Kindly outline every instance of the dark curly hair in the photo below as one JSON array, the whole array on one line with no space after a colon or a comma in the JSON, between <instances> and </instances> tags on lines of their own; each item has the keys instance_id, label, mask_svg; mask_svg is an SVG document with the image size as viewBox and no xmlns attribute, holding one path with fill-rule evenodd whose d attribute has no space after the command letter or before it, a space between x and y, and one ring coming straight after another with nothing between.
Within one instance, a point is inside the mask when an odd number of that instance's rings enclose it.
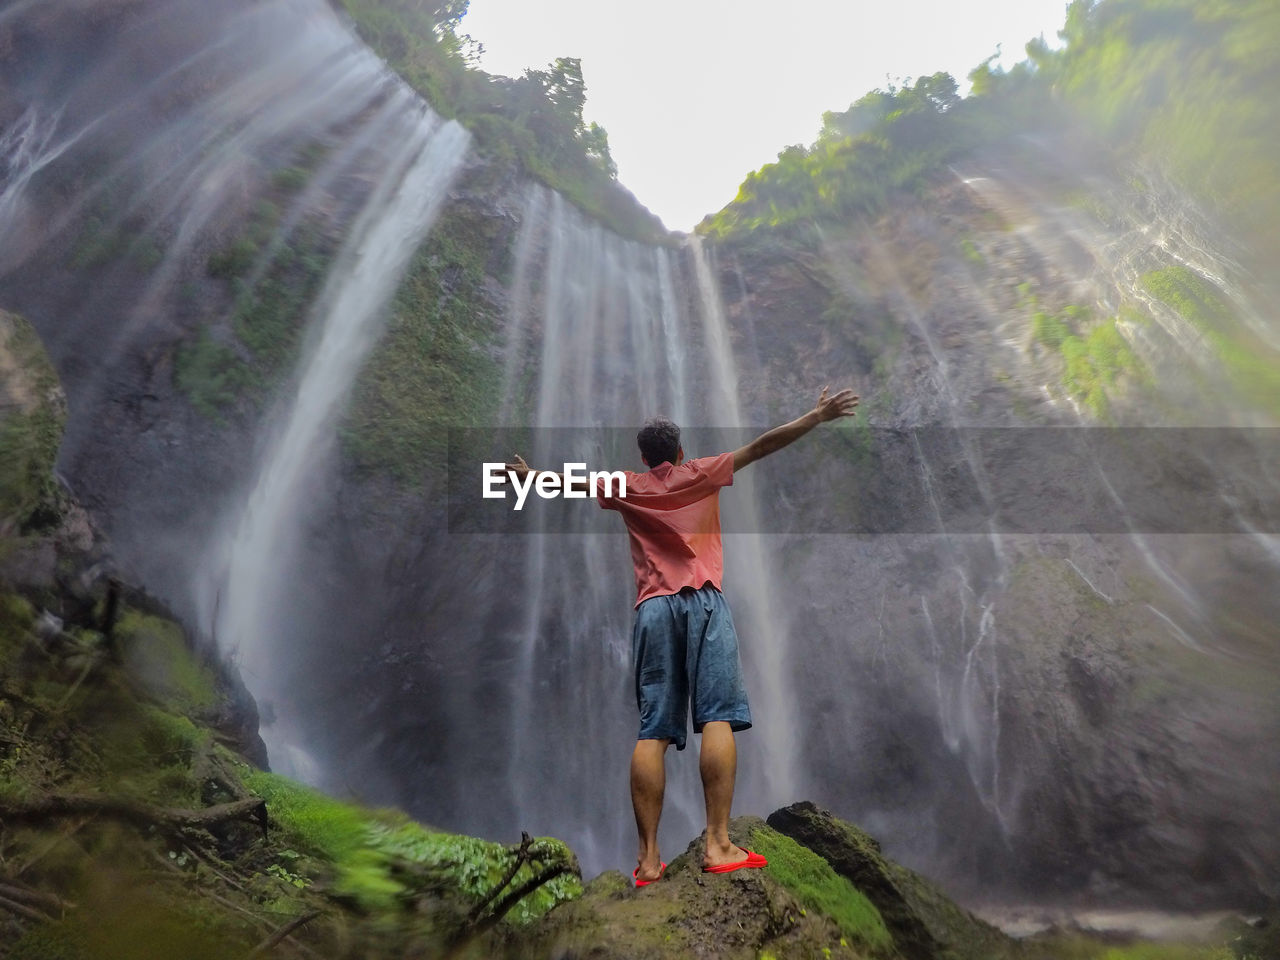
<instances>
[{"instance_id":1,"label":"dark curly hair","mask_svg":"<svg viewBox=\"0 0 1280 960\"><path fill-rule=\"evenodd\" d=\"M637 435L637 442L642 457L651 468L669 460L674 466L680 447L680 427L667 417L658 416L647 420Z\"/></svg>"}]
</instances>

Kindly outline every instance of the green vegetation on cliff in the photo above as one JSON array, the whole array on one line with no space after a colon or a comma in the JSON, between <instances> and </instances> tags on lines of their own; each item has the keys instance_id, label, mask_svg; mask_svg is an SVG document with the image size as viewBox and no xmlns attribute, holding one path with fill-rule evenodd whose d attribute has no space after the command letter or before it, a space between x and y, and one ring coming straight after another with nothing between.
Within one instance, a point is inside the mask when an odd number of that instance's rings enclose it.
<instances>
[{"instance_id":1,"label":"green vegetation on cliff","mask_svg":"<svg viewBox=\"0 0 1280 960\"><path fill-rule=\"evenodd\" d=\"M898 87L872 91L842 112L828 112L816 143L786 147L775 162L748 176L734 201L699 225L700 232L725 239L761 227L787 228L799 223L881 212L896 192L919 189L967 149L1004 143L1013 135L1053 130L1090 138L1118 149L1124 158L1169 172L1176 185L1210 205L1252 243L1274 247L1274 225L1280 218L1280 104L1272 94L1276 85L1274 49L1280 42L1280 6L1267 0L1074 0L1069 7L1058 50L1037 39L1027 45L1028 60L1005 72L985 61L971 73L972 93L962 100L952 77L938 73Z\"/></svg>"},{"instance_id":2,"label":"green vegetation on cliff","mask_svg":"<svg viewBox=\"0 0 1280 960\"><path fill-rule=\"evenodd\" d=\"M1204 278L1183 266L1174 266L1145 274L1141 279L1146 290L1188 322L1221 359L1244 397L1274 411L1280 411L1280 356L1252 332L1236 323L1234 309L1221 292Z\"/></svg>"},{"instance_id":3,"label":"green vegetation on cliff","mask_svg":"<svg viewBox=\"0 0 1280 960\"><path fill-rule=\"evenodd\" d=\"M0 538L11 528L20 533L47 526L56 516L60 495L52 473L65 417L65 405L56 375L33 328L24 319L0 311Z\"/></svg>"},{"instance_id":4,"label":"green vegetation on cliff","mask_svg":"<svg viewBox=\"0 0 1280 960\"><path fill-rule=\"evenodd\" d=\"M1130 308L1120 316L1105 320L1095 320L1087 308L1069 304L1056 314L1042 309L1033 294L1025 293L1024 305L1035 311L1032 316L1032 339L1042 347L1061 356L1063 364L1062 385L1070 397L1086 406L1099 421L1109 422L1113 420L1111 397L1120 387L1121 378L1126 377L1133 384L1147 383L1145 367L1131 348L1120 328L1121 322L1145 322L1145 318Z\"/></svg>"},{"instance_id":5,"label":"green vegetation on cliff","mask_svg":"<svg viewBox=\"0 0 1280 960\"><path fill-rule=\"evenodd\" d=\"M358 469L386 473L405 483L420 483L429 473L443 469L450 427L492 424L500 396L501 371L496 356L499 315L485 294L486 275L507 273L507 222L465 202L448 206L417 254L397 292L386 333L361 372L350 412L342 429L343 446Z\"/></svg>"},{"instance_id":6,"label":"green vegetation on cliff","mask_svg":"<svg viewBox=\"0 0 1280 960\"><path fill-rule=\"evenodd\" d=\"M1061 51L1048 51L1035 43L1027 48L1042 82L1097 134L1138 157L1167 170L1179 186L1214 206L1252 242L1269 242L1280 213L1279 161L1280 103L1274 95L1277 76L1274 52L1280 41L1280 6L1268 0L1075 0L1068 9Z\"/></svg>"},{"instance_id":7,"label":"green vegetation on cliff","mask_svg":"<svg viewBox=\"0 0 1280 960\"><path fill-rule=\"evenodd\" d=\"M975 144L974 131L953 117L967 112L970 105L959 97L954 78L939 72L905 87L872 91L843 112L826 112L818 139L812 146L790 145L778 155L778 160L747 176L733 202L698 225L698 231L722 239L763 227L784 229L815 220L839 220L858 215L880 214L896 191L913 189L960 151Z\"/></svg>"},{"instance_id":8,"label":"green vegetation on cliff","mask_svg":"<svg viewBox=\"0 0 1280 960\"><path fill-rule=\"evenodd\" d=\"M477 44L457 31L467 9L467 0L340 0L362 37L442 115L458 120L471 131L480 149L490 156L514 164L552 188L620 235L641 240L657 240L666 234L659 221L617 182L605 129L583 120L586 89L579 58L558 58L543 70L528 69L519 79L491 75L475 66Z\"/></svg>"},{"instance_id":9,"label":"green vegetation on cliff","mask_svg":"<svg viewBox=\"0 0 1280 960\"><path fill-rule=\"evenodd\" d=\"M579 891L577 860L561 842L541 837L513 846L427 829L400 813L337 800L255 767L248 756L261 754L252 706L225 664L194 642L152 599L105 576L97 553L61 527L74 513L66 496L56 499L40 528L14 529L38 502L26 494L53 484L50 473L60 436L61 395L56 378L29 326L0 313L0 434L20 469L0 473L0 601L0 960L153 960L158 957L224 960L260 953L313 957L492 956L495 945ZM27 419L43 412L49 428L28 444ZM5 556L15 542L27 552Z\"/></svg>"},{"instance_id":10,"label":"green vegetation on cliff","mask_svg":"<svg viewBox=\"0 0 1280 960\"><path fill-rule=\"evenodd\" d=\"M273 174L243 228L207 258L206 274L224 286L234 302L228 322L204 328L196 338L180 346L175 357L175 383L199 412L214 419L246 397L261 397L297 354L309 309L319 291L337 244L334 238L326 234L319 219L285 226L285 207L303 187L324 153L317 145L303 151L294 164Z\"/></svg>"},{"instance_id":11,"label":"green vegetation on cliff","mask_svg":"<svg viewBox=\"0 0 1280 960\"><path fill-rule=\"evenodd\" d=\"M32 906L0 914L0 956L108 960L157 957L157 944L169 944L167 956L242 957L293 919L307 918L288 953L307 947L330 957L402 956L405 951L435 955L494 929L526 924L580 891L574 855L558 841L543 838L518 848L426 829L397 811L372 810L331 798L277 775L257 771L238 753L219 719L237 708L215 667L191 650L178 625L164 618L128 608L112 631L98 609L88 621L49 632L23 597L0 589L0 821L0 888Z\"/></svg>"}]
</instances>

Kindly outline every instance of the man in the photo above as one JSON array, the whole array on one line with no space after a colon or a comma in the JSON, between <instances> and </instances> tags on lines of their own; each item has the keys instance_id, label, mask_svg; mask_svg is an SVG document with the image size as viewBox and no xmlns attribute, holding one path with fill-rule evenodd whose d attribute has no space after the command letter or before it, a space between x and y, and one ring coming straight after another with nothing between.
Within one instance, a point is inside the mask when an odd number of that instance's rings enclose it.
<instances>
[{"instance_id":1,"label":"man","mask_svg":"<svg viewBox=\"0 0 1280 960\"><path fill-rule=\"evenodd\" d=\"M636 437L648 473L626 472L626 497L597 495L601 508L619 511L628 531L638 593L632 641L635 686L641 724L631 763L631 792L639 840L638 863L633 875L637 887L659 880L666 865L660 858L657 835L665 788L665 752L673 741L679 750L685 749L687 704L692 704L694 730L702 736L699 762L707 817L704 872L715 873L765 866L765 858L731 844L727 831L736 774L736 733L752 726L733 623L721 591L723 564L718 505L719 488L732 484L735 472L795 441L821 423L855 414L859 398L848 388L829 397L825 386L814 408L800 418L773 429L733 452L685 462L678 426L665 418L650 419ZM518 454L506 468L523 481L532 471ZM586 482L575 479L574 491L586 489Z\"/></svg>"}]
</instances>

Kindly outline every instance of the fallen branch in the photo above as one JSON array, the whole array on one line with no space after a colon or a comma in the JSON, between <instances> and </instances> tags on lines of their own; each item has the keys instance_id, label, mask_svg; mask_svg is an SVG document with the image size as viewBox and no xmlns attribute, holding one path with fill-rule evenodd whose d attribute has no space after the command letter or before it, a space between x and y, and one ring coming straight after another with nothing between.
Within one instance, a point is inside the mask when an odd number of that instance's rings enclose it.
<instances>
[{"instance_id":1,"label":"fallen branch","mask_svg":"<svg viewBox=\"0 0 1280 960\"><path fill-rule=\"evenodd\" d=\"M251 951L247 956L246 960L250 960L263 955L306 924L320 916L321 911L314 911L295 918L283 926Z\"/></svg>"},{"instance_id":2,"label":"fallen branch","mask_svg":"<svg viewBox=\"0 0 1280 960\"><path fill-rule=\"evenodd\" d=\"M510 892L495 905L491 913L476 925L474 932L477 935L486 931L494 926L522 899L532 893L545 884L570 871L569 864L559 863L547 868Z\"/></svg>"},{"instance_id":3,"label":"fallen branch","mask_svg":"<svg viewBox=\"0 0 1280 960\"><path fill-rule=\"evenodd\" d=\"M514 879L521 866L529 860L533 840L527 832L522 832L522 840L519 846L510 849L516 856L503 880L490 891L469 913L468 922L473 924L478 920L485 910L508 886Z\"/></svg>"},{"instance_id":4,"label":"fallen branch","mask_svg":"<svg viewBox=\"0 0 1280 960\"><path fill-rule=\"evenodd\" d=\"M453 958L459 956L466 945L493 928L522 900L547 883L565 874L578 872L577 859L558 850L553 853L555 860L518 887L509 890L498 900L498 894L508 887L524 864L533 865L551 859L547 846L534 841L524 832L519 847L510 848L516 855L515 861L501 883L485 897L483 902L469 914L468 921L454 941L446 957ZM479 916L491 902L493 906L485 916Z\"/></svg>"},{"instance_id":5,"label":"fallen branch","mask_svg":"<svg viewBox=\"0 0 1280 960\"><path fill-rule=\"evenodd\" d=\"M47 921L53 919L48 915L32 907L10 900L4 896L0 896L0 907L10 912L34 921L39 922Z\"/></svg>"},{"instance_id":6,"label":"fallen branch","mask_svg":"<svg viewBox=\"0 0 1280 960\"><path fill-rule=\"evenodd\" d=\"M243 893L248 894L247 889L240 883L222 872L218 867L226 865L217 862L213 856L202 851L195 845L183 844L183 850L195 859L200 861L215 876L227 884Z\"/></svg>"},{"instance_id":7,"label":"fallen branch","mask_svg":"<svg viewBox=\"0 0 1280 960\"><path fill-rule=\"evenodd\" d=\"M0 897L4 897L10 900L39 907L49 911L62 912L74 908L74 904L63 900L55 895L36 890L9 882L0 881Z\"/></svg>"},{"instance_id":8,"label":"fallen branch","mask_svg":"<svg viewBox=\"0 0 1280 960\"><path fill-rule=\"evenodd\" d=\"M445 956L445 960L456 960L463 955L464 950L478 938L496 926L515 904L544 884L571 870L568 864L560 863L549 867L511 892L498 903L490 914L479 921L471 923L462 929L454 940Z\"/></svg>"},{"instance_id":9,"label":"fallen branch","mask_svg":"<svg viewBox=\"0 0 1280 960\"><path fill-rule=\"evenodd\" d=\"M262 827L265 837L267 828L266 801L256 797L243 799L198 810L156 807L119 798L84 795L48 795L37 800L22 804L0 804L0 822L15 821L34 821L86 815L107 817L141 826L159 825L182 828L207 828L234 820L252 817Z\"/></svg>"}]
</instances>

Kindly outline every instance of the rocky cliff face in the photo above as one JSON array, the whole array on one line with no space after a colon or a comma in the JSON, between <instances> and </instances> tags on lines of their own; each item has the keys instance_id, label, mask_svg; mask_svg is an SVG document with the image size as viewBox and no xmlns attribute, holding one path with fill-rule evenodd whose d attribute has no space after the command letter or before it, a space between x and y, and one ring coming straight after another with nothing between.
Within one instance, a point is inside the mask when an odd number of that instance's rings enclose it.
<instances>
[{"instance_id":1,"label":"rocky cliff face","mask_svg":"<svg viewBox=\"0 0 1280 960\"><path fill-rule=\"evenodd\" d=\"M842 770L816 789L828 803L861 807L879 828L929 859L1044 892L1086 889L1109 897L1141 886L1190 903L1200 896L1183 877L1265 875L1258 852L1231 844L1230 867L1212 837L1247 834L1276 772L1255 736L1274 723L1273 600L1250 587L1268 579L1270 540L1238 536L1008 535L994 518L990 536L791 537L786 545L796 635L846 638L798 668L817 723L804 768ZM858 372L872 424L1019 426L1099 423L1100 416L1034 332L1040 317L1074 302L1093 315L1151 301L1093 243L1111 228L1113 253L1134 242L1120 210L1108 224L1056 205L1080 185L1051 164L1045 173L974 157L969 171L874 225L827 232L809 251L745 249L722 259L721 281L742 349L755 350L765 373L750 379L757 411L819 379L837 357ZM1142 352L1107 385L1106 423L1232 422L1229 404L1211 395L1196 413L1175 396L1178 366L1138 334L1131 342ZM778 527L803 526L806 511L843 503L874 530L878 489L842 487L838 473L814 474L766 461L762 470L781 490ZM935 842L955 822L985 822L990 832L969 833L962 848ZM1161 248L1134 246L1132 274L1159 268ZM938 489L972 465L944 458L933 466ZM1139 223L1178 243L1177 229L1130 214ZM941 829L925 838L914 828L923 817ZM1255 812L1242 815L1241 789Z\"/></svg>"},{"instance_id":2,"label":"rocky cliff face","mask_svg":"<svg viewBox=\"0 0 1280 960\"><path fill-rule=\"evenodd\" d=\"M593 869L626 854L625 796L604 786L631 737L623 652L627 627L626 548L588 525L576 539L451 535L442 467L450 426L624 426L664 405L694 427L764 426L800 413L823 383L853 381L870 424L892 428L1269 423L1254 398L1157 292L1188 269L1245 316L1261 316L1214 253L1212 228L1152 186L1127 193L1124 178L1095 158L1069 157L1058 143L977 158L883 218L703 252L623 244L508 168L473 157L452 188L435 230L409 268L381 344L356 384L337 442L311 465L300 543L283 578L277 616L256 640L273 652L265 723L297 750L275 761L452 828L507 833L516 824L567 838ZM887 850L949 880L966 895L1077 895L1201 906L1274 895L1277 775L1274 538L1014 533L862 535L889 510L876 489L849 489L848 470L866 462L892 487L905 465L877 460L863 434L841 434L760 464L758 514L738 575L755 692L773 711L748 741L743 790L762 808L809 794L883 836ZM327 22L319 34L348 72L322 69L293 47L271 50L289 23L322 22L285 4L123 5L101 14L90 30L73 4L6 23L3 303L30 316L67 386L71 414L58 468L103 521L121 567L213 640L220 598L206 568L209 545L242 507L293 383L322 279L376 180L383 158L372 146L395 98ZM320 99L306 86L272 95L296 57L348 87ZM963 456L941 453L913 483L965 481L974 468ZM690 776L674 780L681 831L697 810ZM256 37L261 46L211 46L211 37ZM769 783L771 767L789 763L788 783Z\"/></svg>"}]
</instances>

